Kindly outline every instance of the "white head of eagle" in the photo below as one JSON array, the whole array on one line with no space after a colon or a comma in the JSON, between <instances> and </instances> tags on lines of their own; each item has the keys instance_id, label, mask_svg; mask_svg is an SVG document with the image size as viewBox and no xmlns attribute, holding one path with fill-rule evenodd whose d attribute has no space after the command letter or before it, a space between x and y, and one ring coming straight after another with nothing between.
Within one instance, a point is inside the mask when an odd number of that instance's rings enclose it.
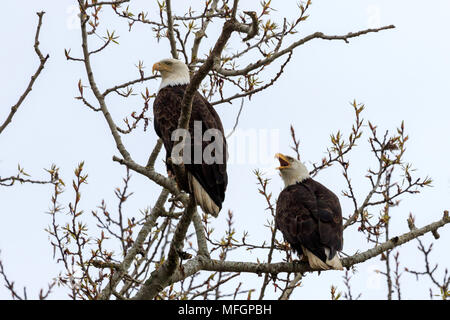
<instances>
[{"instance_id":1,"label":"white head of eagle","mask_svg":"<svg viewBox=\"0 0 450 320\"><path fill-rule=\"evenodd\" d=\"M153 65L152 72L159 71L161 75L162 79L159 90L163 88L168 86L172 86L188 84L190 81L189 70L186 64L179 60L168 58L170 59L165 59L158 62Z\"/></svg>"},{"instance_id":2,"label":"white head of eagle","mask_svg":"<svg viewBox=\"0 0 450 320\"><path fill-rule=\"evenodd\" d=\"M300 161L289 156L281 154L282 153L278 153L274 156L279 160L280 166L276 168L280 171L280 175L284 182L286 187L294 184L298 182L301 182L311 177L305 165Z\"/></svg>"}]
</instances>

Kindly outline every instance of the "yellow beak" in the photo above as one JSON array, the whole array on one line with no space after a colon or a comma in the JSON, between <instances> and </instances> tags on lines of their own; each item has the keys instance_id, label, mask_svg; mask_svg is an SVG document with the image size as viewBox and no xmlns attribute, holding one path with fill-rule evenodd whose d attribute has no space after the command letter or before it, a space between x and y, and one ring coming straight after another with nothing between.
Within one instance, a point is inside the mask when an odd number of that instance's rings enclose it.
<instances>
[{"instance_id":1,"label":"yellow beak","mask_svg":"<svg viewBox=\"0 0 450 320\"><path fill-rule=\"evenodd\" d=\"M152 73L155 74L155 72L159 70L160 66L160 63L158 62L154 64L152 68Z\"/></svg>"},{"instance_id":2,"label":"yellow beak","mask_svg":"<svg viewBox=\"0 0 450 320\"><path fill-rule=\"evenodd\" d=\"M169 70L171 69L164 64L160 64L162 63L158 62L154 64L152 68L152 72L154 75L156 71L171 71Z\"/></svg>"},{"instance_id":3,"label":"yellow beak","mask_svg":"<svg viewBox=\"0 0 450 320\"><path fill-rule=\"evenodd\" d=\"M280 162L280 166L276 168L276 169L280 170L285 169L289 167L290 167L290 163L286 156L280 153L276 153L278 154L275 154L275 159L276 157L279 161Z\"/></svg>"}]
</instances>

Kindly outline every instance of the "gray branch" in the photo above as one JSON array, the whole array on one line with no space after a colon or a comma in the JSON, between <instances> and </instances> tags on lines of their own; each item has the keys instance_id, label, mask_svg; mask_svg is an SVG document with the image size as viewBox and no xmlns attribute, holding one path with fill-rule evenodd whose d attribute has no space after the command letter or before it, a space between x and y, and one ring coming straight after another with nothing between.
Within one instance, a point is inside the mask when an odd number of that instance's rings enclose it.
<instances>
[{"instance_id":1,"label":"gray branch","mask_svg":"<svg viewBox=\"0 0 450 320\"><path fill-rule=\"evenodd\" d=\"M103 300L109 298L119 282L127 271L130 266L138 253L142 250L143 243L154 226L158 217L163 210L164 204L166 201L169 194L168 189L163 189L151 212L143 226L139 232L133 245L128 251L124 259L121 264L117 267L118 271L113 275L108 284L104 289L101 294L100 298Z\"/></svg>"},{"instance_id":2,"label":"gray branch","mask_svg":"<svg viewBox=\"0 0 450 320\"><path fill-rule=\"evenodd\" d=\"M244 75L258 68L269 64L280 57L288 53L292 52L295 48L308 42L314 39L335 40L340 40L344 41L348 44L350 38L358 37L365 34L377 32L384 30L396 28L394 25L390 25L379 28L373 29L367 29L362 31L356 32L351 32L345 35L326 35L321 32L317 32L312 34L293 43L285 49L277 52L266 58L250 64L246 67L242 69L238 70L233 70L225 69L218 67L215 68L215 71L225 76L239 76Z\"/></svg>"},{"instance_id":3,"label":"gray branch","mask_svg":"<svg viewBox=\"0 0 450 320\"><path fill-rule=\"evenodd\" d=\"M168 27L168 37L170 44L171 52L172 56L174 59L178 59L178 55L175 38L174 33L173 19L172 16L171 0L166 0L167 21Z\"/></svg>"},{"instance_id":4,"label":"gray branch","mask_svg":"<svg viewBox=\"0 0 450 320\"><path fill-rule=\"evenodd\" d=\"M186 263L175 271L169 280L164 283L167 286L187 278L200 271L224 272L251 273L261 274L268 273L275 275L281 273L301 273L319 271L311 268L308 263L304 262L286 263L287 262L273 263L259 263L249 262L227 261L209 259L200 255ZM440 220L430 224L422 228L413 230L400 236L391 239L373 248L361 253L342 259L342 263L344 267L349 268L356 264L362 263L381 254L386 251L392 249L421 236L427 233L432 232L442 227L450 222L450 218L448 213L444 213L444 217ZM136 295L135 299L146 298L151 298L150 295ZM161 285L158 290L165 289Z\"/></svg>"},{"instance_id":5,"label":"gray branch","mask_svg":"<svg viewBox=\"0 0 450 320\"><path fill-rule=\"evenodd\" d=\"M82 40L82 48L84 59L84 63L87 75L89 81L90 87L100 106L103 114L107 122L110 129L112 135L115 141L117 148L121 154L126 160L130 160L131 156L123 144L116 125L109 111L105 102L105 97L100 91L95 81L95 80L90 60L90 56L88 46L88 36L86 28L86 24L88 20L88 18L86 14L82 12L80 15L80 19Z\"/></svg>"},{"instance_id":6,"label":"gray branch","mask_svg":"<svg viewBox=\"0 0 450 320\"><path fill-rule=\"evenodd\" d=\"M33 85L43 69L49 57L48 53L45 58L39 48L39 42L40 28L41 30L43 16L46 12L38 12L37 14L39 18L35 36L34 48L37 55L39 57L40 63L37 70L32 76L30 81L25 91L20 97L18 101L15 105L11 107L11 110L3 124L0 127L0 135L4 131L7 126L11 123L12 119L20 106L28 95L32 90Z\"/></svg>"}]
</instances>

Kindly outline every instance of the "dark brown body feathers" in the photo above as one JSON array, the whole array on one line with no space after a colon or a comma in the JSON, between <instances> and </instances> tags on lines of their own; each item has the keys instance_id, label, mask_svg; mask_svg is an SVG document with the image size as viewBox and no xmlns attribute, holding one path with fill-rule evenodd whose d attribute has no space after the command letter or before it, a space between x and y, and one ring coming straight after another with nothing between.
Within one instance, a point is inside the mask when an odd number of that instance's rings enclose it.
<instances>
[{"instance_id":1,"label":"dark brown body feathers","mask_svg":"<svg viewBox=\"0 0 450 320\"><path fill-rule=\"evenodd\" d=\"M208 101L200 94L197 91L193 100L189 129L191 137L191 164L185 164L185 169L195 177L217 206L221 208L224 200L228 179L226 169L227 146L221 121L217 113ZM166 150L166 160L170 157L174 143L171 139L172 133L177 128L181 110L181 102L187 85L179 85L165 87L160 90L154 102L153 108L154 114L154 127L157 134L162 140ZM223 150L222 150L223 159L222 163L205 164L202 156L202 163L198 164L194 164L194 121L202 121L202 134L209 129L218 129L221 133L223 141ZM202 141L202 151L211 141ZM169 165L167 170L172 170ZM189 189L184 191L190 192Z\"/></svg>"},{"instance_id":2,"label":"dark brown body feathers","mask_svg":"<svg viewBox=\"0 0 450 320\"><path fill-rule=\"evenodd\" d=\"M327 257L324 248L330 249L329 260L339 251L342 250L343 242L343 235L342 216L341 209L338 197L334 193L318 182L310 178L300 182L286 187L280 194L277 201L276 216L275 220L276 224L276 228L282 232L286 240L299 255L303 255L302 245L325 263Z\"/></svg>"}]
</instances>

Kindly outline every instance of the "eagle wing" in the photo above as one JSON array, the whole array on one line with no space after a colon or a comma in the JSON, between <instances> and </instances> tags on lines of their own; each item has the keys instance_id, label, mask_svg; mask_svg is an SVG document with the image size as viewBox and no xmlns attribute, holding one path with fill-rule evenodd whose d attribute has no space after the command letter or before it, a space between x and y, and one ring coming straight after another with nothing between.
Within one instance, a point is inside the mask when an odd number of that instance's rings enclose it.
<instances>
[{"instance_id":1,"label":"eagle wing","mask_svg":"<svg viewBox=\"0 0 450 320\"><path fill-rule=\"evenodd\" d=\"M171 139L172 133L177 127L180 111L179 111L181 102L182 94L181 90L170 90L161 89L155 99L153 107L154 115L154 129L158 136L162 139L166 152L166 161L170 156L173 145L173 141ZM166 162L168 166L168 170L171 170L170 165Z\"/></svg>"},{"instance_id":2,"label":"eagle wing","mask_svg":"<svg viewBox=\"0 0 450 320\"><path fill-rule=\"evenodd\" d=\"M336 252L342 249L342 220L341 211L338 198L329 190L322 185L309 178L307 181L289 186L281 192L277 201L276 220L276 226L283 234L286 240L297 253L303 254L302 246L307 249L323 261L325 262L327 258L325 247L330 250L329 258L333 257Z\"/></svg>"},{"instance_id":3,"label":"eagle wing","mask_svg":"<svg viewBox=\"0 0 450 320\"><path fill-rule=\"evenodd\" d=\"M329 258L331 258L335 255L337 251L341 251L343 247L343 236L342 213L340 203L338 198L334 193L318 182L313 180L315 193L317 204L317 210L319 221L319 231L321 243L330 250Z\"/></svg>"},{"instance_id":4,"label":"eagle wing","mask_svg":"<svg viewBox=\"0 0 450 320\"><path fill-rule=\"evenodd\" d=\"M227 145L222 124L218 115L209 102L197 92L193 98L192 110L189 127L189 131L191 136L191 164L185 164L185 169L194 176L215 203L220 209L225 197L225 192L228 180L226 169ZM154 104L154 124L155 130L158 135L163 141L166 151L166 160L170 157L173 146L173 142L171 139L172 132L177 128L181 109L181 103L186 86L179 86L175 87L168 87L161 89L156 98ZM194 163L194 121L201 121L202 125L202 135L209 129L217 129L220 134L223 149L219 151L223 157L221 163L206 164L202 156L201 163ZM211 142L202 140L202 153Z\"/></svg>"}]
</instances>

